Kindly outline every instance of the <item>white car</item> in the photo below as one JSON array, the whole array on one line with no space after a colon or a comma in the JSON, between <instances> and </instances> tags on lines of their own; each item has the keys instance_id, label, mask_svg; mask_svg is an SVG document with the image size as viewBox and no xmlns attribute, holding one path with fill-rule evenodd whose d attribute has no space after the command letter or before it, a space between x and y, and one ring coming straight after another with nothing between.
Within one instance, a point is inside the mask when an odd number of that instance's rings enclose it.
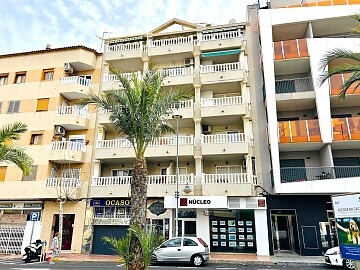
<instances>
[{"instance_id":1,"label":"white car","mask_svg":"<svg viewBox=\"0 0 360 270\"><path fill-rule=\"evenodd\" d=\"M152 263L160 262L174 262L191 263L195 266L200 266L209 260L209 248L205 241L198 237L176 237L168 240L164 242L159 246L155 249L152 255Z\"/></svg>"},{"instance_id":2,"label":"white car","mask_svg":"<svg viewBox=\"0 0 360 270\"><path fill-rule=\"evenodd\" d=\"M346 267L348 269L355 269L355 264L353 260L349 259L345 259L341 258L340 250L339 247L335 247L328 249L324 255L325 263L329 265L340 266Z\"/></svg>"}]
</instances>

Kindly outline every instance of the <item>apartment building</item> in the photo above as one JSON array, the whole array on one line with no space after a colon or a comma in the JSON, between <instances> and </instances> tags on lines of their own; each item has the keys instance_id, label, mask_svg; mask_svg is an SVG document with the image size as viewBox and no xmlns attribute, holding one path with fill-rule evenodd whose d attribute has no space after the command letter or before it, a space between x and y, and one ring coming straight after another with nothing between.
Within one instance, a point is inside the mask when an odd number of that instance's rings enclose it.
<instances>
[{"instance_id":1,"label":"apartment building","mask_svg":"<svg viewBox=\"0 0 360 270\"><path fill-rule=\"evenodd\" d=\"M81 46L66 47L53 49L48 45L44 50L17 53L4 55L0 55L0 126L18 121L25 123L28 127L28 132L23 135L18 143L25 148L27 153L34 159L34 169L31 175L25 177L15 165L0 163L0 253L18 253L23 252L23 248L37 239L46 240L49 244L54 234L59 230L59 201L65 202L63 206L62 250L80 253L81 249L87 195L89 186L90 172L95 133L96 113L88 108L80 108L75 105L75 101L90 93L98 93L101 65L101 55L91 49Z\"/></svg>"},{"instance_id":2,"label":"apartment building","mask_svg":"<svg viewBox=\"0 0 360 270\"><path fill-rule=\"evenodd\" d=\"M336 48L343 48L358 52L360 43L358 36L354 36L350 29L359 25L351 16L360 12L360 1L346 0L312 1L288 0L271 0L266 5L248 8L249 24L253 33L258 33L260 38L258 43L254 37L251 42L254 63L261 62L262 74L257 73L253 79L258 82L263 81L263 86L257 85L256 92L263 92L267 118L267 127L262 130L268 134L268 153L271 161L269 171L265 174L271 182L267 198L270 252L289 250L302 255L322 255L326 249L337 245L336 232L330 195L360 191L360 119L359 114L360 95L358 90L347 95L344 101L338 100L339 86L350 74L333 77L322 85L318 82L323 71L319 70L320 62L326 51Z\"/></svg>"},{"instance_id":3,"label":"apartment building","mask_svg":"<svg viewBox=\"0 0 360 270\"><path fill-rule=\"evenodd\" d=\"M180 101L178 110L183 118L175 120L170 113L169 120L178 134L166 134L155 141L147 148L146 154L148 173L147 225L167 238L175 235L176 206L178 202L179 235L191 236L196 235L209 242L211 251L256 253L260 255L268 255L267 203L265 197L257 195L261 192L262 180L256 173L258 136L253 134L253 119L259 117L251 110L252 90L248 80L250 71L248 65L246 24L232 20L225 25L196 24L177 19L173 19L147 33L105 40L104 63L101 88L102 92L121 86L109 67L115 67L125 74L137 73L141 76L142 72L150 66L165 74L164 87L170 89L174 87L190 87L194 94L194 99ZM110 123L106 112L100 111L96 128L92 182L89 195L91 208L87 211L84 245L84 250L97 254L108 254L112 252L101 240L104 235L123 236L128 228L130 208L130 183L135 157L134 152L126 138L118 137ZM178 184L180 196L175 198L176 184ZM176 160L179 165L178 183L176 175Z\"/></svg>"}]
</instances>

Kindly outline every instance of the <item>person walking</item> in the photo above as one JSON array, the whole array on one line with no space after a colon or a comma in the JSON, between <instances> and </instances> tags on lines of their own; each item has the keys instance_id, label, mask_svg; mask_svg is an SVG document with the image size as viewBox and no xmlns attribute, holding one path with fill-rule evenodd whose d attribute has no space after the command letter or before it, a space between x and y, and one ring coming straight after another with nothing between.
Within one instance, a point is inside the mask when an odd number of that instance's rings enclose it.
<instances>
[{"instance_id":1,"label":"person walking","mask_svg":"<svg viewBox=\"0 0 360 270\"><path fill-rule=\"evenodd\" d=\"M54 261L54 258L58 256L59 246L59 239L60 233L58 232L56 232L54 238L53 236L52 242L50 248L51 252L52 250L51 258L49 264L54 264L53 259Z\"/></svg>"}]
</instances>

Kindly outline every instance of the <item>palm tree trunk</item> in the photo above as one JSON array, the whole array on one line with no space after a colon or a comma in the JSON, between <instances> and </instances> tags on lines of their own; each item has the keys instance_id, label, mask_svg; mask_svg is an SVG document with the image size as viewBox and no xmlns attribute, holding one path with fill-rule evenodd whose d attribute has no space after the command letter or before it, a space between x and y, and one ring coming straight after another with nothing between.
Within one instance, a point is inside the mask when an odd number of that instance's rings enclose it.
<instances>
[{"instance_id":1,"label":"palm tree trunk","mask_svg":"<svg viewBox=\"0 0 360 270\"><path fill-rule=\"evenodd\" d=\"M130 226L137 225L141 227L139 228L145 229L146 221L146 210L147 188L147 167L145 158L136 158L134 165L134 169L132 177L131 188L131 211ZM141 244L137 238L134 235L131 241L131 254L133 254L133 258L129 265L129 270L141 270L145 268L144 264L142 261L142 253Z\"/></svg>"}]
</instances>

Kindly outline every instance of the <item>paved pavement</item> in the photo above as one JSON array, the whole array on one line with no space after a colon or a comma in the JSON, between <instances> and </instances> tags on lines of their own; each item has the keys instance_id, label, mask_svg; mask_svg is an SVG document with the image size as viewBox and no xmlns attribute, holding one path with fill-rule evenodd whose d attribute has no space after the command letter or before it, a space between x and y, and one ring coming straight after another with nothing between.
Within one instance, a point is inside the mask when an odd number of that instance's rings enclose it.
<instances>
[{"instance_id":1,"label":"paved pavement","mask_svg":"<svg viewBox=\"0 0 360 270\"><path fill-rule=\"evenodd\" d=\"M210 262L217 263L255 264L274 265L315 265L324 264L324 260L322 256L301 256L295 253L291 252L284 252L278 253L272 256L258 256L254 254L245 254L223 253L216 253L214 252L210 254ZM60 261L85 261L89 262L94 261L98 262L111 261L121 261L119 256L113 255L82 254L69 253L63 252ZM0 254L0 259L8 259L21 260L21 255Z\"/></svg>"}]
</instances>

